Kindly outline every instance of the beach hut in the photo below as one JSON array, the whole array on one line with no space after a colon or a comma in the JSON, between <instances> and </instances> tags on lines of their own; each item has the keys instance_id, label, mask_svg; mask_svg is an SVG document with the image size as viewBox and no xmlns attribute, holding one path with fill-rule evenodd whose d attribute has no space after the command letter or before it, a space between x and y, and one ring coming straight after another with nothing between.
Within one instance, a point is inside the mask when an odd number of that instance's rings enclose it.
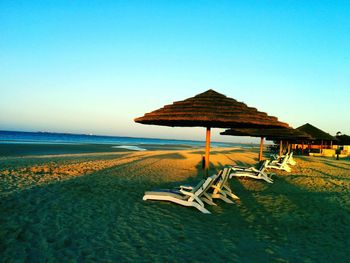
<instances>
[{"instance_id":1,"label":"beach hut","mask_svg":"<svg viewBox=\"0 0 350 263\"><path fill-rule=\"evenodd\" d=\"M323 149L332 149L332 146L333 142L337 141L337 139L329 134L314 126L308 123L305 124L297 128L296 129L305 133L311 136L313 138L310 140L303 140L301 141L301 145L302 151L304 151L305 141L308 145L309 152L313 149L319 149L319 152L322 154Z\"/></svg>"},{"instance_id":2,"label":"beach hut","mask_svg":"<svg viewBox=\"0 0 350 263\"><path fill-rule=\"evenodd\" d=\"M258 111L256 108L249 107L245 104L234 99L225 96L211 89L207 91L182 101L178 101L159 109L146 114L142 117L136 118L134 122L145 124L154 125L186 127L206 127L205 169L207 174L209 166L210 136L211 128L266 128L289 127L287 123L280 122L276 117L270 116L263 112Z\"/></svg>"},{"instance_id":3,"label":"beach hut","mask_svg":"<svg viewBox=\"0 0 350 263\"><path fill-rule=\"evenodd\" d=\"M229 129L219 134L223 135L240 136L260 137L259 161L263 160L262 159L263 146L264 138L268 140L280 141L280 148L279 155L281 155L282 149L282 140L287 141L297 139L310 139L312 137L302 132L292 128L279 128L269 129L259 128L261 129L253 128L236 128L234 129Z\"/></svg>"}]
</instances>

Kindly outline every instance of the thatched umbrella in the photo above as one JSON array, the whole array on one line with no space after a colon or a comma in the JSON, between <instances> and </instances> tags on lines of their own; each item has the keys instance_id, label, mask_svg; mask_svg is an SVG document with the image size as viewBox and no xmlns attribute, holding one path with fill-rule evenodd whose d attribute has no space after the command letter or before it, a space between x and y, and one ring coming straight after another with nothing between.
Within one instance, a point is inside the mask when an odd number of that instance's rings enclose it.
<instances>
[{"instance_id":1,"label":"thatched umbrella","mask_svg":"<svg viewBox=\"0 0 350 263\"><path fill-rule=\"evenodd\" d=\"M297 128L296 129L303 132L308 134L316 140L320 141L321 140L334 141L338 140L336 138L316 127L308 123L305 124Z\"/></svg>"},{"instance_id":2,"label":"thatched umbrella","mask_svg":"<svg viewBox=\"0 0 350 263\"><path fill-rule=\"evenodd\" d=\"M339 145L350 145L350 136L349 136L345 134L340 134L336 136L338 146Z\"/></svg>"},{"instance_id":3,"label":"thatched umbrella","mask_svg":"<svg viewBox=\"0 0 350 263\"><path fill-rule=\"evenodd\" d=\"M308 134L313 138L312 140L308 140L310 144L311 143L313 143L311 141L319 145L321 145L321 150L322 152L323 144L323 143L328 141L331 145L333 141L337 141L337 138L336 138L316 127L308 123L305 124L297 128L296 129L303 132Z\"/></svg>"},{"instance_id":4,"label":"thatched umbrella","mask_svg":"<svg viewBox=\"0 0 350 263\"><path fill-rule=\"evenodd\" d=\"M275 128L271 129L259 128L261 129L253 128L237 128L225 130L225 131L220 133L221 135L242 136L259 137L261 138L260 142L259 161L263 160L262 159L262 153L264 137L268 139L272 138L280 140L280 154L281 156L282 140L287 140L298 138L311 138L310 136L304 133L289 127L287 128Z\"/></svg>"},{"instance_id":5,"label":"thatched umbrella","mask_svg":"<svg viewBox=\"0 0 350 263\"><path fill-rule=\"evenodd\" d=\"M254 128L265 127L265 128L288 127L288 124L281 122L275 117L269 116L265 112L260 112L255 108L249 107L245 104L228 97L213 90L212 89L182 101L175 102L171 105L167 105L160 109L147 113L142 117L136 118L135 122L144 124L168 126L175 127L175 126L186 127L206 127L206 140L205 163L205 169L207 170L209 166L210 136L211 128L231 128L229 127L244 128L249 127Z\"/></svg>"}]
</instances>

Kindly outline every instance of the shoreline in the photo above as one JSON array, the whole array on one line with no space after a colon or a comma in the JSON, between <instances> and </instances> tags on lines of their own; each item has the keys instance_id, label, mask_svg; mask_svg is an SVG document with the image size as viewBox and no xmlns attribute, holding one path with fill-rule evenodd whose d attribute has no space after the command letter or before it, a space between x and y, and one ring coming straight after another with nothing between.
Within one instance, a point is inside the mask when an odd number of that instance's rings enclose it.
<instances>
[{"instance_id":1,"label":"shoreline","mask_svg":"<svg viewBox=\"0 0 350 263\"><path fill-rule=\"evenodd\" d=\"M90 144L82 143L78 144L72 143L68 144L62 143L57 144L53 143L14 143L9 144L0 142L0 157L16 157L31 155L47 155L70 154L97 153L103 153L110 152L108 153L119 152L133 152L138 151L127 147L134 145L112 144ZM181 145L150 145L142 145L142 147L149 151L160 150L176 150L196 148L197 147L193 147Z\"/></svg>"},{"instance_id":2,"label":"shoreline","mask_svg":"<svg viewBox=\"0 0 350 263\"><path fill-rule=\"evenodd\" d=\"M66 144L62 143L19 143L21 142L13 143L0 143L0 158L5 157L18 157L32 155L47 155L70 154L99 153L107 153L122 152L135 152L139 151L138 148L143 149L147 151L168 150L182 150L199 149L203 149L203 147L199 146L179 144L140 144L128 145L115 143L113 144L102 144L82 143L78 144L74 143L70 143ZM239 146L216 147L212 147L221 149L226 148L236 148L243 147ZM257 147L252 145L251 149L255 149Z\"/></svg>"}]
</instances>

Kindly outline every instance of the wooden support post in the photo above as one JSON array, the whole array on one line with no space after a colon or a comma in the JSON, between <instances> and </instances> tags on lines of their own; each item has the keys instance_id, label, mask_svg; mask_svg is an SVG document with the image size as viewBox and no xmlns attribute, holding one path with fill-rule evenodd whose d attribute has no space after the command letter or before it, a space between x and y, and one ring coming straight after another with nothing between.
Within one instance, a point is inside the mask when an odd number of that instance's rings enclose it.
<instances>
[{"instance_id":1,"label":"wooden support post","mask_svg":"<svg viewBox=\"0 0 350 263\"><path fill-rule=\"evenodd\" d=\"M304 141L302 141L302 155L304 155Z\"/></svg>"},{"instance_id":2,"label":"wooden support post","mask_svg":"<svg viewBox=\"0 0 350 263\"><path fill-rule=\"evenodd\" d=\"M205 157L205 176L208 176L209 165L209 161L210 145L210 136L211 128L209 127L207 127L206 132L206 140Z\"/></svg>"},{"instance_id":3,"label":"wooden support post","mask_svg":"<svg viewBox=\"0 0 350 263\"><path fill-rule=\"evenodd\" d=\"M320 152L322 155L323 145L323 140L321 140L321 145Z\"/></svg>"},{"instance_id":4,"label":"wooden support post","mask_svg":"<svg viewBox=\"0 0 350 263\"><path fill-rule=\"evenodd\" d=\"M331 139L330 144L330 149L334 148L333 147L333 141Z\"/></svg>"},{"instance_id":5,"label":"wooden support post","mask_svg":"<svg viewBox=\"0 0 350 263\"><path fill-rule=\"evenodd\" d=\"M261 137L260 144L259 156L259 160L260 162L263 158L262 154L263 156L263 147L264 137Z\"/></svg>"},{"instance_id":6,"label":"wooden support post","mask_svg":"<svg viewBox=\"0 0 350 263\"><path fill-rule=\"evenodd\" d=\"M282 152L283 142L281 139L280 142L279 154L280 158L282 156Z\"/></svg>"}]
</instances>

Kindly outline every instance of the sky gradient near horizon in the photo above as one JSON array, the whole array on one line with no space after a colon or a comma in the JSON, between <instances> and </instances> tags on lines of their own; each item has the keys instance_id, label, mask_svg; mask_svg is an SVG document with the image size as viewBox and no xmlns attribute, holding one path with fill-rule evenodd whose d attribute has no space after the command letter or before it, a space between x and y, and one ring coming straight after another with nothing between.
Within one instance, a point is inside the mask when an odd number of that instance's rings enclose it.
<instances>
[{"instance_id":1,"label":"sky gradient near horizon","mask_svg":"<svg viewBox=\"0 0 350 263\"><path fill-rule=\"evenodd\" d=\"M274 116L294 127L309 123L333 135L338 131L350 134L350 1L197 1L0 1L0 130L43 131L183 139L204 139L205 133L204 128L173 128L135 124L133 119L167 104L193 96L210 88ZM218 135L220 129L215 129L213 139L219 141L247 141L243 138Z\"/></svg>"}]
</instances>

